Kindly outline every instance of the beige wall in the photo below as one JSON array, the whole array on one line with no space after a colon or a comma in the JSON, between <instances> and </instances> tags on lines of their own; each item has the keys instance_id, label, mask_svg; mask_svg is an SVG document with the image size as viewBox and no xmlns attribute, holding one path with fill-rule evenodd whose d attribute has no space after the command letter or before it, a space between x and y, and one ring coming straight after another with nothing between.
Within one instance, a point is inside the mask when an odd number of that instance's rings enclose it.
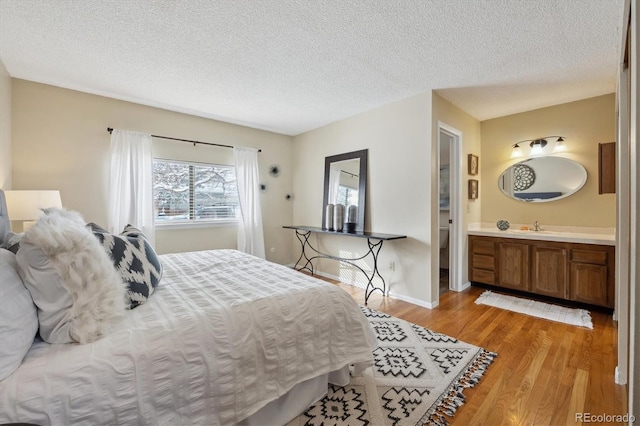
<instances>
[{"instance_id":1,"label":"beige wall","mask_svg":"<svg viewBox=\"0 0 640 426\"><path fill-rule=\"evenodd\" d=\"M468 224L480 221L482 197L482 190L479 198L474 200L468 200L467 191L468 179L472 178L481 180L483 174L484 164L481 160L478 175L472 176L468 174L467 161L468 154L480 155L481 149L481 126L479 121L440 96L434 92L433 97L433 118L432 129L434 169L435 171L435 160L438 154L437 150L438 122L442 123L454 128L462 133L459 163L462 174L461 181L461 205L462 215L460 219L464 238L461 250L462 255L461 276L463 285L468 282L467 251L467 243L466 232ZM438 206L438 188L434 185L431 192L434 206ZM439 279L437 269L432 274L432 282L438 283ZM434 220L432 224L433 233L438 232L438 223Z\"/></svg>"},{"instance_id":2,"label":"beige wall","mask_svg":"<svg viewBox=\"0 0 640 426\"><path fill-rule=\"evenodd\" d=\"M0 62L0 189L11 189L11 176L12 172L11 151L11 79L1 60Z\"/></svg>"},{"instance_id":3,"label":"beige wall","mask_svg":"<svg viewBox=\"0 0 640 426\"><path fill-rule=\"evenodd\" d=\"M109 127L225 144L256 147L262 149L259 158L261 181L268 186L261 199L264 223L266 251L268 259L281 263L288 263L292 256L290 234L280 227L292 221L292 203L284 198L292 189L291 137L217 121L17 79L12 79L13 159L13 188L18 189L60 189L64 207L79 211L86 220L106 225L107 215L108 156L110 136L105 128ZM156 236L157 250L161 253L216 248L236 248L236 225L181 229L158 229ZM222 164L232 164L232 150L154 139L154 155L165 158L206 161ZM278 164L283 172L276 178L269 175L268 169L271 164Z\"/></svg>"},{"instance_id":4,"label":"beige wall","mask_svg":"<svg viewBox=\"0 0 640 426\"><path fill-rule=\"evenodd\" d=\"M294 199L293 223L297 225L321 226L322 215L324 159L329 156L368 148L368 175L366 229L374 232L407 235L409 239L385 242L381 251L379 269L390 287L391 293L422 304L433 303L430 280L431 232L431 166L431 93L420 95L376 109L294 137ZM364 239L331 235L314 235L311 241L328 252L345 256L355 256L365 254L368 248ZM336 262L320 262L319 271L363 284L361 274ZM299 254L299 244L295 241L293 262ZM390 270L390 262L396 262L395 271ZM372 269L371 261L363 267Z\"/></svg>"},{"instance_id":5,"label":"beige wall","mask_svg":"<svg viewBox=\"0 0 640 426\"><path fill-rule=\"evenodd\" d=\"M481 124L482 135L480 196L482 200L481 221L493 223L501 219L505 219L512 223L528 224L538 220L543 225L553 225L612 228L616 225L615 194L598 195L598 144L615 141L615 94L611 94L484 121ZM539 138L548 135L561 135L565 137L568 152L556 155L572 159L580 163L586 168L588 176L585 186L572 196L557 201L541 203L527 203L511 199L500 192L497 182L500 175L508 166L520 160L510 158L512 144L522 140Z\"/></svg>"}]
</instances>

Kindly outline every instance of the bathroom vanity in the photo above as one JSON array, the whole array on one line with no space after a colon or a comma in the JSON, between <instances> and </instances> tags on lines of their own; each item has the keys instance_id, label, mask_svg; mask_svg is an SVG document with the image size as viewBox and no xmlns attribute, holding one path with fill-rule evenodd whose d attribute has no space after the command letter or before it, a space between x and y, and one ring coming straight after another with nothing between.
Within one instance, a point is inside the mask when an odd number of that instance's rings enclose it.
<instances>
[{"instance_id":1,"label":"bathroom vanity","mask_svg":"<svg viewBox=\"0 0 640 426\"><path fill-rule=\"evenodd\" d=\"M479 283L527 293L609 308L614 308L615 286L615 242L612 236L606 235L576 234L557 232L512 231L484 230L469 230L469 278L472 283Z\"/></svg>"}]
</instances>

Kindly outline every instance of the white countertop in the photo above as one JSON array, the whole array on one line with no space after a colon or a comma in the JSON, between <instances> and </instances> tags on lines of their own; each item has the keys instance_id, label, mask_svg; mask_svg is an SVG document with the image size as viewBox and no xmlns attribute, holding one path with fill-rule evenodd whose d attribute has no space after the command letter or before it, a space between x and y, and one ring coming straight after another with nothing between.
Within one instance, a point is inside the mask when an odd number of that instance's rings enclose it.
<instances>
[{"instance_id":1,"label":"white countertop","mask_svg":"<svg viewBox=\"0 0 640 426\"><path fill-rule=\"evenodd\" d=\"M520 239L566 242L615 246L615 234L609 229L603 230L603 228L572 228L566 227L568 230L560 229L563 227L556 227L553 229L538 231L526 230L520 230L520 226L512 227L505 231L501 231L495 226L490 226L483 224L469 227L468 234L473 235Z\"/></svg>"}]
</instances>

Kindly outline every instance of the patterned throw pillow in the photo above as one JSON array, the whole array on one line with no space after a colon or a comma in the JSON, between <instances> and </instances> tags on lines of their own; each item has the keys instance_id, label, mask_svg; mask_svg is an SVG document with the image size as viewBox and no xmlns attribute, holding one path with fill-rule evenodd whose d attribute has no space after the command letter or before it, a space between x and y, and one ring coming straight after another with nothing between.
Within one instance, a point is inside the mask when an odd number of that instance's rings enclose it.
<instances>
[{"instance_id":1,"label":"patterned throw pillow","mask_svg":"<svg viewBox=\"0 0 640 426\"><path fill-rule=\"evenodd\" d=\"M106 252L110 255L115 267L128 286L128 297L130 310L144 303L157 287L162 275L162 266L156 253L141 231L128 224L120 235L115 235L110 233L97 225L90 223L88 226L101 243Z\"/></svg>"}]
</instances>

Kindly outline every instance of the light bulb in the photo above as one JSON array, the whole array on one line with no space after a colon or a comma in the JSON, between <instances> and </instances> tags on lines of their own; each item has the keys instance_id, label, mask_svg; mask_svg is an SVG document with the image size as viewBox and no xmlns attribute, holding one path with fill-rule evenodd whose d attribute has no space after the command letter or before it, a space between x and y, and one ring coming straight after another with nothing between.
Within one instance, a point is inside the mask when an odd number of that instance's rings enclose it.
<instances>
[{"instance_id":1,"label":"light bulb","mask_svg":"<svg viewBox=\"0 0 640 426\"><path fill-rule=\"evenodd\" d=\"M542 144L538 142L534 143L533 142L531 149L531 155L540 155L543 153Z\"/></svg>"},{"instance_id":2,"label":"light bulb","mask_svg":"<svg viewBox=\"0 0 640 426\"><path fill-rule=\"evenodd\" d=\"M513 148L513 150L511 154L511 158L518 158L523 156L522 151L518 144L516 144Z\"/></svg>"},{"instance_id":3,"label":"light bulb","mask_svg":"<svg viewBox=\"0 0 640 426\"><path fill-rule=\"evenodd\" d=\"M565 152L567 151L567 147L565 143L564 144L564 139L560 138L556 143L554 147L553 152Z\"/></svg>"}]
</instances>

